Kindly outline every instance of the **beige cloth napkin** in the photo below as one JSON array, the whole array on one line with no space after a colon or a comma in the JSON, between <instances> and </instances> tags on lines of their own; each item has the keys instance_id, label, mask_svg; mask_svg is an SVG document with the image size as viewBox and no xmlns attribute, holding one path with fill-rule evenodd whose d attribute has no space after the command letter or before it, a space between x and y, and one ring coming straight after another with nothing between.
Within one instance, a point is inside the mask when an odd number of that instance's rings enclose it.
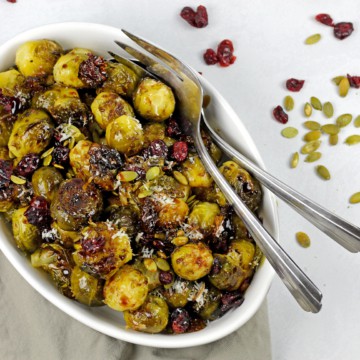
<instances>
[{"instance_id":1,"label":"beige cloth napkin","mask_svg":"<svg viewBox=\"0 0 360 360\"><path fill-rule=\"evenodd\" d=\"M36 292L16 271L0 251L0 359L5 360L123 360L154 360L158 359L197 360L271 360L270 336L266 304L265 302L255 316L244 326L236 332L219 341L206 345L183 349L163 349L139 346L131 344L109 337L87 327L62 312Z\"/></svg>"}]
</instances>

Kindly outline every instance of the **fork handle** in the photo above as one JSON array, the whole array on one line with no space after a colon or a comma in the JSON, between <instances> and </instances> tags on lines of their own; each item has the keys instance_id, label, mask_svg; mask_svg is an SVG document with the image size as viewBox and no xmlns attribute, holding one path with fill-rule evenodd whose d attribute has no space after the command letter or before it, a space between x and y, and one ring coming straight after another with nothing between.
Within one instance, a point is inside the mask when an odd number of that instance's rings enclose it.
<instances>
[{"instance_id":1,"label":"fork handle","mask_svg":"<svg viewBox=\"0 0 360 360\"><path fill-rule=\"evenodd\" d=\"M305 311L316 313L321 310L321 303L322 295L318 288L313 283L293 261L271 235L267 231L255 215L245 205L220 172L208 153L204 145L201 137L199 128L193 135L199 155L204 163L207 169L237 214L243 221L252 236L269 262L298 303Z\"/></svg>"},{"instance_id":2,"label":"fork handle","mask_svg":"<svg viewBox=\"0 0 360 360\"><path fill-rule=\"evenodd\" d=\"M343 219L332 213L279 180L264 170L259 167L224 141L211 127L206 120L204 113L202 113L204 122L210 131L212 137L219 146L227 155L236 159L244 168L252 173L256 178L260 182L272 192L292 207L305 218L339 244L351 252L355 253L360 251L360 229Z\"/></svg>"}]
</instances>

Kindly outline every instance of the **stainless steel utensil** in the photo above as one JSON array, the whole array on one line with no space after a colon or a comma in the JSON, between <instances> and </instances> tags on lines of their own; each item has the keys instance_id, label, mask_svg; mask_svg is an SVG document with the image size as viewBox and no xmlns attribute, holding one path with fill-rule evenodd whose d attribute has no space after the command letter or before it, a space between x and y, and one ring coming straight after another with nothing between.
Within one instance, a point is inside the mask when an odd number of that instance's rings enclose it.
<instances>
[{"instance_id":1,"label":"stainless steel utensil","mask_svg":"<svg viewBox=\"0 0 360 360\"><path fill-rule=\"evenodd\" d=\"M181 124L183 131L193 137L197 151L206 168L229 202L245 224L248 230L270 263L296 300L304 310L316 313L321 309L321 303L322 295L320 291L286 253L273 237L266 230L258 219L244 204L219 171L204 146L200 132L200 125L203 94L202 88L196 73L189 67L165 51L143 39L123 30L126 35L136 43L154 56L152 57L123 43L116 41L123 49L141 62L150 73L158 77L170 85L177 96L178 102L178 107L181 117Z\"/></svg>"}]
</instances>

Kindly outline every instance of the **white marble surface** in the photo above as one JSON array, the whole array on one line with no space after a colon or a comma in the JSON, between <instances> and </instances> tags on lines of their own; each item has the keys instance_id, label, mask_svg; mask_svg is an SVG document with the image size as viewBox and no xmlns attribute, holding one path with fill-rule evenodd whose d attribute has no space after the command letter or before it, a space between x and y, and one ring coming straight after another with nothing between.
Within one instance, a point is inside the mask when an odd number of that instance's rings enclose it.
<instances>
[{"instance_id":1,"label":"white marble surface","mask_svg":"<svg viewBox=\"0 0 360 360\"><path fill-rule=\"evenodd\" d=\"M251 0L203 1L209 12L209 27L202 29L192 28L177 15L182 7L187 5L198 6L199 2L179 0L175 1L158 0L150 1L100 0L96 1L76 0L20 0L15 4L0 0L0 44L22 31L37 26L54 22L81 21L101 23L125 28L154 41L193 66L215 85L237 112L256 142L268 170L289 184L346 219L360 226L360 205L350 205L347 200L351 194L360 190L360 146L349 147L343 144L345 136L360 132L351 125L344 129L338 146L330 148L325 140L321 150L324 154L321 163L327 166L333 175L331 181L326 182L315 176L314 165L302 162L294 171L288 165L290 154L298 150L302 143L300 136L292 140L283 139L280 134L282 127L271 116L272 108L281 103L287 92L283 84L286 79L292 77L305 79L306 83L302 91L294 96L296 107L290 114L289 125L299 128L301 134L306 133L301 124L304 120L301 110L303 103L311 96L317 96L323 101L331 101L335 106L335 115L348 112L356 116L360 114L359 90L352 89L345 99L340 98L330 80L334 76L346 74L360 75L360 2L356 0L270 0ZM302 360L306 359L353 360L360 358L360 296L359 255L349 253L328 238L279 200L281 235L280 242L324 293L323 308L318 315L303 313L279 280L275 279L268 296L274 360ZM233 40L237 57L236 63L228 68L206 66L202 59L202 50L215 45L225 37ZM315 23L313 16L323 12L331 14L336 22L353 21L355 30L351 37L342 41L334 39L331 28ZM298 231L306 231L312 239L312 246L307 250L296 245L294 234ZM322 40L314 46L304 46L304 38L315 33L322 33ZM317 111L312 118L325 124L326 119Z\"/></svg>"}]
</instances>

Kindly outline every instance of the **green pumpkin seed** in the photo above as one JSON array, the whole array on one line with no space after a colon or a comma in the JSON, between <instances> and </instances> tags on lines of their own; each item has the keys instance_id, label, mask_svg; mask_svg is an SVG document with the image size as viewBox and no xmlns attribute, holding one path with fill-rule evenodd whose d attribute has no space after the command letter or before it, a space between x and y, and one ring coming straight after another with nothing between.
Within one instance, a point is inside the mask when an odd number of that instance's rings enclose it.
<instances>
[{"instance_id":1,"label":"green pumpkin seed","mask_svg":"<svg viewBox=\"0 0 360 360\"><path fill-rule=\"evenodd\" d=\"M354 119L354 126L358 128L359 126L360 128L360 115L358 116Z\"/></svg>"},{"instance_id":2,"label":"green pumpkin seed","mask_svg":"<svg viewBox=\"0 0 360 360\"><path fill-rule=\"evenodd\" d=\"M153 180L159 176L160 174L160 168L158 167L151 167L146 173L146 179L149 181Z\"/></svg>"},{"instance_id":3,"label":"green pumpkin seed","mask_svg":"<svg viewBox=\"0 0 360 360\"><path fill-rule=\"evenodd\" d=\"M341 97L345 97L348 93L350 86L350 85L349 81L347 77L343 77L341 80L339 84L339 94Z\"/></svg>"},{"instance_id":4,"label":"green pumpkin seed","mask_svg":"<svg viewBox=\"0 0 360 360\"><path fill-rule=\"evenodd\" d=\"M322 157L322 153L320 152L313 152L306 156L305 160L303 161L308 162L314 162L318 160Z\"/></svg>"},{"instance_id":5,"label":"green pumpkin seed","mask_svg":"<svg viewBox=\"0 0 360 360\"><path fill-rule=\"evenodd\" d=\"M43 165L45 166L49 166L50 165L52 160L52 156L50 155L49 155L45 157L43 161Z\"/></svg>"},{"instance_id":6,"label":"green pumpkin seed","mask_svg":"<svg viewBox=\"0 0 360 360\"><path fill-rule=\"evenodd\" d=\"M305 134L303 138L306 142L318 140L321 136L322 134L320 130L314 130Z\"/></svg>"},{"instance_id":7,"label":"green pumpkin seed","mask_svg":"<svg viewBox=\"0 0 360 360\"><path fill-rule=\"evenodd\" d=\"M321 141L319 140L314 140L316 141L311 141L305 144L301 149L301 153L304 154L309 154L317 150L320 146L321 145Z\"/></svg>"},{"instance_id":8,"label":"green pumpkin seed","mask_svg":"<svg viewBox=\"0 0 360 360\"><path fill-rule=\"evenodd\" d=\"M170 270L170 266L168 262L164 259L160 258L155 258L155 261L158 268L163 271L168 271Z\"/></svg>"},{"instance_id":9,"label":"green pumpkin seed","mask_svg":"<svg viewBox=\"0 0 360 360\"><path fill-rule=\"evenodd\" d=\"M341 114L336 120L336 124L340 127L344 127L348 125L352 121L353 117L351 114Z\"/></svg>"},{"instance_id":10,"label":"green pumpkin seed","mask_svg":"<svg viewBox=\"0 0 360 360\"><path fill-rule=\"evenodd\" d=\"M354 193L350 198L349 201L351 204L355 204L360 203L360 192L356 192L358 193Z\"/></svg>"},{"instance_id":11,"label":"green pumpkin seed","mask_svg":"<svg viewBox=\"0 0 360 360\"><path fill-rule=\"evenodd\" d=\"M331 135L335 135L339 133L340 129L338 125L332 124L328 124L321 126L321 131L327 134Z\"/></svg>"},{"instance_id":12,"label":"green pumpkin seed","mask_svg":"<svg viewBox=\"0 0 360 360\"><path fill-rule=\"evenodd\" d=\"M184 236L179 236L177 237L176 237L171 241L174 245L179 246L185 245L189 241L188 237Z\"/></svg>"},{"instance_id":13,"label":"green pumpkin seed","mask_svg":"<svg viewBox=\"0 0 360 360\"><path fill-rule=\"evenodd\" d=\"M330 135L329 138L329 144L333 146L336 145L337 145L338 141L338 134L333 134L335 135Z\"/></svg>"},{"instance_id":14,"label":"green pumpkin seed","mask_svg":"<svg viewBox=\"0 0 360 360\"><path fill-rule=\"evenodd\" d=\"M287 95L284 99L283 105L284 103L284 107L287 111L291 111L294 107L294 101L292 97L288 95L288 97Z\"/></svg>"},{"instance_id":15,"label":"green pumpkin seed","mask_svg":"<svg viewBox=\"0 0 360 360\"><path fill-rule=\"evenodd\" d=\"M138 173L134 171L122 171L120 172L119 173L117 177L122 182L130 182L134 180L138 177Z\"/></svg>"},{"instance_id":16,"label":"green pumpkin seed","mask_svg":"<svg viewBox=\"0 0 360 360\"><path fill-rule=\"evenodd\" d=\"M322 110L322 106L321 102L318 98L314 97L311 97L310 100L310 102L312 106L315 110Z\"/></svg>"},{"instance_id":17,"label":"green pumpkin seed","mask_svg":"<svg viewBox=\"0 0 360 360\"><path fill-rule=\"evenodd\" d=\"M41 156L41 158L45 158L49 155L52 154L52 153L54 149L54 147L51 148L44 152Z\"/></svg>"},{"instance_id":18,"label":"green pumpkin seed","mask_svg":"<svg viewBox=\"0 0 360 360\"><path fill-rule=\"evenodd\" d=\"M138 195L138 198L144 198L149 196L153 194L153 191L151 190L144 189L140 191Z\"/></svg>"},{"instance_id":19,"label":"green pumpkin seed","mask_svg":"<svg viewBox=\"0 0 360 360\"><path fill-rule=\"evenodd\" d=\"M310 117L312 113L312 108L310 104L311 103L306 103L304 106L304 114L306 117Z\"/></svg>"},{"instance_id":20,"label":"green pumpkin seed","mask_svg":"<svg viewBox=\"0 0 360 360\"><path fill-rule=\"evenodd\" d=\"M360 143L360 135L352 135L348 137L347 137L345 141L346 144L349 145L354 145Z\"/></svg>"},{"instance_id":21,"label":"green pumpkin seed","mask_svg":"<svg viewBox=\"0 0 360 360\"><path fill-rule=\"evenodd\" d=\"M188 181L186 177L181 173L178 171L174 171L173 174L174 178L181 184L184 185L188 185Z\"/></svg>"},{"instance_id":22,"label":"green pumpkin seed","mask_svg":"<svg viewBox=\"0 0 360 360\"><path fill-rule=\"evenodd\" d=\"M333 106L332 103L328 102L325 102L323 107L323 111L324 115L328 118L331 118L333 116L334 112Z\"/></svg>"},{"instance_id":23,"label":"green pumpkin seed","mask_svg":"<svg viewBox=\"0 0 360 360\"><path fill-rule=\"evenodd\" d=\"M147 270L151 272L156 272L157 270L157 266L155 261L151 258L145 258L143 262L144 265Z\"/></svg>"},{"instance_id":24,"label":"green pumpkin seed","mask_svg":"<svg viewBox=\"0 0 360 360\"><path fill-rule=\"evenodd\" d=\"M14 183L20 185L22 185L26 183L26 179L18 177L19 176L11 175L10 180Z\"/></svg>"},{"instance_id":25,"label":"green pumpkin seed","mask_svg":"<svg viewBox=\"0 0 360 360\"><path fill-rule=\"evenodd\" d=\"M325 180L330 180L331 176L329 171L325 166L321 165L320 165L316 167L317 174L322 178Z\"/></svg>"},{"instance_id":26,"label":"green pumpkin seed","mask_svg":"<svg viewBox=\"0 0 360 360\"><path fill-rule=\"evenodd\" d=\"M344 77L345 76L336 76L338 77L334 77L332 80L337 86L339 85L341 81Z\"/></svg>"},{"instance_id":27,"label":"green pumpkin seed","mask_svg":"<svg viewBox=\"0 0 360 360\"><path fill-rule=\"evenodd\" d=\"M293 138L297 136L298 134L298 130L296 128L292 127L286 127L281 131L281 135L286 138Z\"/></svg>"},{"instance_id":28,"label":"green pumpkin seed","mask_svg":"<svg viewBox=\"0 0 360 360\"><path fill-rule=\"evenodd\" d=\"M312 35L307 38L306 37L305 44L308 45L312 45L320 41L321 37L321 35L319 34L315 34L313 35Z\"/></svg>"},{"instance_id":29,"label":"green pumpkin seed","mask_svg":"<svg viewBox=\"0 0 360 360\"><path fill-rule=\"evenodd\" d=\"M292 156L290 163L290 167L292 168L296 168L298 164L299 160L299 153L297 152L295 152Z\"/></svg>"},{"instance_id":30,"label":"green pumpkin seed","mask_svg":"<svg viewBox=\"0 0 360 360\"><path fill-rule=\"evenodd\" d=\"M314 121L309 121L311 120L304 122L304 125L307 129L312 130L318 130L322 127L321 126L318 122Z\"/></svg>"},{"instance_id":31,"label":"green pumpkin seed","mask_svg":"<svg viewBox=\"0 0 360 360\"><path fill-rule=\"evenodd\" d=\"M306 233L302 232L297 232L296 235L296 239L300 246L307 248L311 245L311 241L309 237Z\"/></svg>"}]
</instances>

